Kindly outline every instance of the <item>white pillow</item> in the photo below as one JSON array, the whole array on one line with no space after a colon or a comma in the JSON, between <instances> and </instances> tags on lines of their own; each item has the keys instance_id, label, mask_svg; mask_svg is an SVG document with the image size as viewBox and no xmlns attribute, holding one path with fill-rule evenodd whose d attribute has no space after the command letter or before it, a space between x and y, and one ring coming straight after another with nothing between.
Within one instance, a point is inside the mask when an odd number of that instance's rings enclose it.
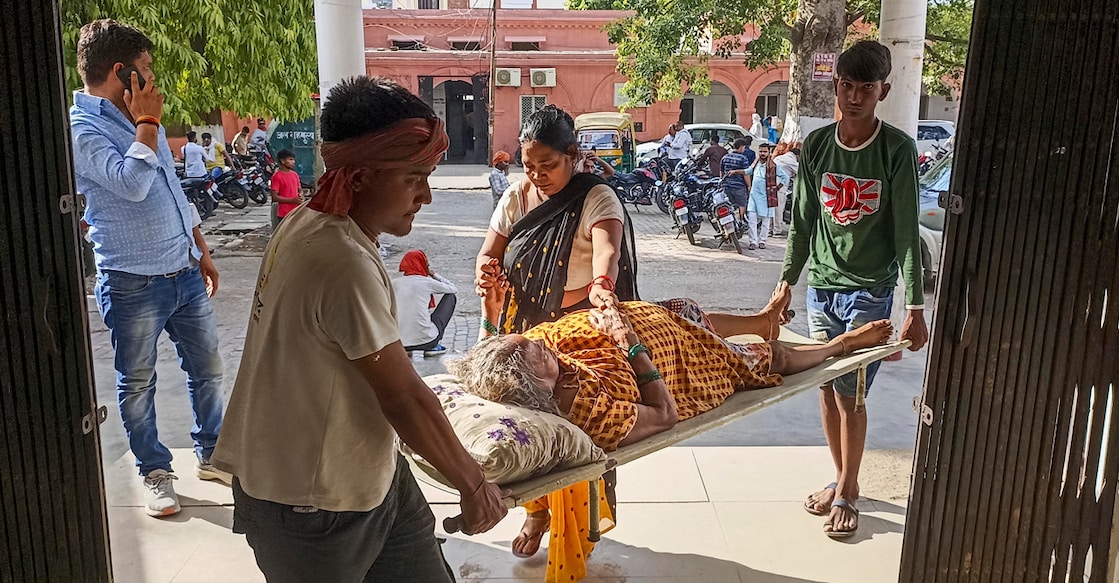
<instances>
[{"instance_id":1,"label":"white pillow","mask_svg":"<svg viewBox=\"0 0 1119 583\"><path fill-rule=\"evenodd\" d=\"M607 456L581 429L565 419L556 415L488 401L467 393L453 376L442 374L423 378L437 396L457 436L464 447L479 464L488 480L500 484L516 482L556 471L604 460Z\"/></svg>"}]
</instances>

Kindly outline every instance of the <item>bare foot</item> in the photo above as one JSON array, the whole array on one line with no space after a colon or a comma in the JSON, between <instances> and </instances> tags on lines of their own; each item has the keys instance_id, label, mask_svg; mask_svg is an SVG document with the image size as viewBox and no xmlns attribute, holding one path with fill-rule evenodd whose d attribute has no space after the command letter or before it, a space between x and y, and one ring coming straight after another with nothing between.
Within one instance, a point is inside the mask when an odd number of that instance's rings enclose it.
<instances>
[{"instance_id":1,"label":"bare foot","mask_svg":"<svg viewBox=\"0 0 1119 583\"><path fill-rule=\"evenodd\" d=\"M757 315L766 317L768 324L768 331L764 338L766 341L775 340L780 336L780 326L787 323L788 319L785 315L791 302L791 292L790 288L786 287L782 289L776 290L767 304Z\"/></svg>"},{"instance_id":2,"label":"bare foot","mask_svg":"<svg viewBox=\"0 0 1119 583\"><path fill-rule=\"evenodd\" d=\"M832 340L831 344L838 344L844 347L844 355L857 350L883 345L889 340L893 329L889 320L879 320L867 324L855 330L843 334Z\"/></svg>"},{"instance_id":3,"label":"bare foot","mask_svg":"<svg viewBox=\"0 0 1119 583\"><path fill-rule=\"evenodd\" d=\"M519 558L530 558L539 551L544 534L549 530L550 520L550 513L545 510L537 513L528 513L520 533L512 542L511 546L513 554Z\"/></svg>"}]
</instances>

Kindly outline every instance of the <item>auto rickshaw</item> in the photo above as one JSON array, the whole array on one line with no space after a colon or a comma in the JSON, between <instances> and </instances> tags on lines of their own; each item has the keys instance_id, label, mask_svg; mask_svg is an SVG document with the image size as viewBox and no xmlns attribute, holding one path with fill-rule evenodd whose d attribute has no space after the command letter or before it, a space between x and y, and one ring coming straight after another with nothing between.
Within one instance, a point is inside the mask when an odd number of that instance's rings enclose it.
<instances>
[{"instance_id":1,"label":"auto rickshaw","mask_svg":"<svg viewBox=\"0 0 1119 583\"><path fill-rule=\"evenodd\" d=\"M598 112L579 115L575 120L575 126L580 152L592 152L604 161L612 165L616 172L633 172L635 165L634 136L635 132L632 116L627 113L609 112Z\"/></svg>"}]
</instances>

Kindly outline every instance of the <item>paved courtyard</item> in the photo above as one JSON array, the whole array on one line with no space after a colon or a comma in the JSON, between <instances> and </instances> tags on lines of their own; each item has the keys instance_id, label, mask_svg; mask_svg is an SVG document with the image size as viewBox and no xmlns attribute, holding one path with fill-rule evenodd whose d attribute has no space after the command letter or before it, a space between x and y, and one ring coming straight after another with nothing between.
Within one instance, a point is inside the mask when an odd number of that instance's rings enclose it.
<instances>
[{"instance_id":1,"label":"paved courtyard","mask_svg":"<svg viewBox=\"0 0 1119 583\"><path fill-rule=\"evenodd\" d=\"M896 581L916 421L911 402L920 392L926 354L922 351L884 365L870 401L869 449L863 481L863 520L859 534L851 543L830 542L821 532L822 521L799 508L804 495L829 481L830 463L819 426L817 395L808 391L747 418L620 469L619 473L619 525L590 557L591 581L738 581L785 582ZM189 436L190 418L183 380L172 345L165 340L160 348L158 402L160 438L175 451L185 512L166 520L149 519L140 509L142 495L115 406L114 373L108 335L91 302L90 316L99 402L109 406L109 418L101 427L109 502L113 560L117 581L263 581L242 538L229 532L232 510L228 489L193 479ZM696 247L671 233L671 219L652 207L630 208L637 239L639 289L645 299L691 296L707 309L748 313L764 306L779 274L785 241L773 238L768 249L737 255L728 248L714 249L707 224ZM437 272L459 285L459 309L445 340L450 355L415 364L422 375L444 372L443 360L470 347L476 337L480 307L472 292L473 258L480 247L492 202L488 191L436 191L433 203L416 218L413 233L406 238L383 237L391 272L406 249L423 248ZM252 206L242 211L225 208L205 224L221 278L215 302L229 397L240 359L250 301L266 231L241 232L268 225L268 208ZM493 531L476 537L450 536L443 549L461 581L543 581L544 552L527 562L514 559L507 550L520 525L520 509ZM452 496L428 488L427 493L438 518L458 512ZM470 189L484 184L482 176L442 177L437 186L457 182ZM790 327L805 333L803 307Z\"/></svg>"}]
</instances>

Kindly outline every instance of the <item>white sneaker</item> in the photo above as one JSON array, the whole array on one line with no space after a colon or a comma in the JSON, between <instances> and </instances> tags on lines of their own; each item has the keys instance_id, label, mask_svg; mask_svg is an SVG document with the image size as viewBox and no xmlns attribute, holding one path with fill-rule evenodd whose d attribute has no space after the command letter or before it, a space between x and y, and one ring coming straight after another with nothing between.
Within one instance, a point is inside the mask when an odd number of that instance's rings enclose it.
<instances>
[{"instance_id":1,"label":"white sneaker","mask_svg":"<svg viewBox=\"0 0 1119 583\"><path fill-rule=\"evenodd\" d=\"M196 475L199 479L222 482L226 485L231 487L233 478L232 474L219 469L209 463L209 460L199 460L196 466Z\"/></svg>"},{"instance_id":2,"label":"white sneaker","mask_svg":"<svg viewBox=\"0 0 1119 583\"><path fill-rule=\"evenodd\" d=\"M149 473L144 479L144 484L147 491L145 496L146 500L146 511L150 516L157 517L169 516L178 513L181 509L178 497L174 490L172 481L178 478L173 474L161 469L157 469Z\"/></svg>"}]
</instances>

